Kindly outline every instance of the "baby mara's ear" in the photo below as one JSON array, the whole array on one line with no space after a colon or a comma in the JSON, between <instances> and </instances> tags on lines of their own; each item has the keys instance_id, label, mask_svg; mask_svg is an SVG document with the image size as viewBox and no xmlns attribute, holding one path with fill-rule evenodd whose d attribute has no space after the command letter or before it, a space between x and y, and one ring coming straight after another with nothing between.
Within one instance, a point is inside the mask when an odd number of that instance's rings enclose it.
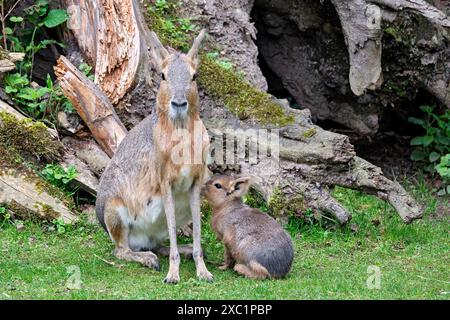
<instances>
[{"instance_id":1,"label":"baby mara's ear","mask_svg":"<svg viewBox=\"0 0 450 320\"><path fill-rule=\"evenodd\" d=\"M237 198L240 198L245 195L248 191L251 185L253 180L252 177L241 177L236 179L231 183L228 195L230 195Z\"/></svg>"}]
</instances>

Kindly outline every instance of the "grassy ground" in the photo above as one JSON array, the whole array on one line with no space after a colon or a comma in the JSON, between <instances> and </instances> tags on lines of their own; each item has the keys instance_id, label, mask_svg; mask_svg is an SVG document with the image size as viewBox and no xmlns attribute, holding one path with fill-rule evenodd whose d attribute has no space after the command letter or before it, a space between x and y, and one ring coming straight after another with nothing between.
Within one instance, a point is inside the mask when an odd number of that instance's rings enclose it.
<instances>
[{"instance_id":1,"label":"grassy ground","mask_svg":"<svg viewBox=\"0 0 450 320\"><path fill-rule=\"evenodd\" d=\"M226 299L444 299L450 299L449 247L449 218L434 218L437 204L422 185L414 189L415 195L428 204L425 218L410 225L404 225L389 206L373 197L338 187L333 194L353 213L352 226L336 230L325 229L319 225L302 226L292 221L287 227L293 236L295 247L295 259L292 271L286 279L278 280L255 281L243 278L230 271L219 271L216 266L221 262L223 249L205 223L203 240L210 270L215 276L215 283L204 283L196 280L194 262L182 260L180 273L181 283L175 286L165 285L162 281L168 268L168 259L161 258L162 272L157 272L132 263L119 261L111 255L113 247L107 236L98 226L82 223L59 234L45 226L33 223L25 223L25 231L19 232L7 221L0 229L0 299ZM369 289L366 282L371 273L369 266L377 266L381 272L380 289ZM82 282L81 289L67 289L78 275L77 268ZM438 210L449 210L447 203ZM381 223L373 223L374 218Z\"/></svg>"}]
</instances>

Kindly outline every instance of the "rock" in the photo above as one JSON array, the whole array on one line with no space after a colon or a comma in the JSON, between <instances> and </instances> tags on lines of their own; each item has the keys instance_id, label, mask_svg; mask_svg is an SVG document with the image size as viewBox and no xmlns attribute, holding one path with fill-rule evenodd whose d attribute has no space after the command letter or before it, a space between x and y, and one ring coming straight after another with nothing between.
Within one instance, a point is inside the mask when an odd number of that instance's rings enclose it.
<instances>
[{"instance_id":1,"label":"rock","mask_svg":"<svg viewBox=\"0 0 450 320\"><path fill-rule=\"evenodd\" d=\"M16 230L20 232L23 232L25 229L25 227L23 223L21 222L16 222L15 227L16 225Z\"/></svg>"}]
</instances>

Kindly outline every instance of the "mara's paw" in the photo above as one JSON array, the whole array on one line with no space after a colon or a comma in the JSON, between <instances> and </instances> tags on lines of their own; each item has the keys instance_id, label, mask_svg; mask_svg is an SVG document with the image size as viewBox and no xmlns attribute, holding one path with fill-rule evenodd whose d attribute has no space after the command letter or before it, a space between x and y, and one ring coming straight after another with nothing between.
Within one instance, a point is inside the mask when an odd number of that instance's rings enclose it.
<instances>
[{"instance_id":1,"label":"mara's paw","mask_svg":"<svg viewBox=\"0 0 450 320\"><path fill-rule=\"evenodd\" d=\"M171 273L169 272L164 280L164 283L169 284L177 284L180 280L180 278L178 273Z\"/></svg>"},{"instance_id":2,"label":"mara's paw","mask_svg":"<svg viewBox=\"0 0 450 320\"><path fill-rule=\"evenodd\" d=\"M214 278L214 277L208 270L204 269L197 272L197 276L200 280L209 282L213 282Z\"/></svg>"},{"instance_id":3,"label":"mara's paw","mask_svg":"<svg viewBox=\"0 0 450 320\"><path fill-rule=\"evenodd\" d=\"M146 252L143 258L142 264L147 267L155 269L156 271L160 271L160 265L159 260L157 256L151 252Z\"/></svg>"}]
</instances>

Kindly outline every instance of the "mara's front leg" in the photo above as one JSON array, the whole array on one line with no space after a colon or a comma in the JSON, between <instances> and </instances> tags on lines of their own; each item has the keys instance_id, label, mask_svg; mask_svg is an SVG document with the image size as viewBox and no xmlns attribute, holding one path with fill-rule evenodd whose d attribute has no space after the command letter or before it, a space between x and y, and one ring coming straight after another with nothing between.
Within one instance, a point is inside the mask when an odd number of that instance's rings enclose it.
<instances>
[{"instance_id":1,"label":"mara's front leg","mask_svg":"<svg viewBox=\"0 0 450 320\"><path fill-rule=\"evenodd\" d=\"M168 232L169 236L170 245L169 264L169 270L167 275L164 281L166 283L174 284L178 283L180 279L179 274L179 270L180 258L177 245L176 223L174 203L172 192L170 185L163 188L163 202L164 210L166 215Z\"/></svg>"},{"instance_id":2,"label":"mara's front leg","mask_svg":"<svg viewBox=\"0 0 450 320\"><path fill-rule=\"evenodd\" d=\"M197 275L199 279L209 281L213 281L213 275L208 271L204 262L202 249L201 244L201 223L200 202L201 180L197 179L190 191L190 206L192 215L193 225L193 257L196 267Z\"/></svg>"}]
</instances>

